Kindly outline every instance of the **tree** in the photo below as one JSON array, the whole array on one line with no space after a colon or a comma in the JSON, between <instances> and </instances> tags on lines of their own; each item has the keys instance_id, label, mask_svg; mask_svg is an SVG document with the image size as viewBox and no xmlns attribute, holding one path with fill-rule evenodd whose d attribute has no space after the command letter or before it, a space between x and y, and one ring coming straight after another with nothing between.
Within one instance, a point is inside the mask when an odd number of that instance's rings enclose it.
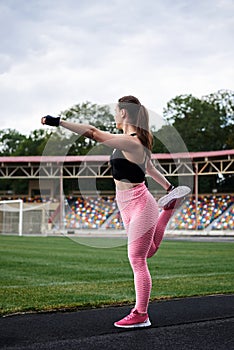
<instances>
[{"instance_id":1,"label":"tree","mask_svg":"<svg viewBox=\"0 0 234 350\"><path fill-rule=\"evenodd\" d=\"M204 151L228 149L233 148L233 138L232 134L234 121L233 116L234 106L233 99L234 93L222 91L215 94L211 94L200 99L196 98L191 95L181 95L176 97L167 103L167 106L164 110L164 116L168 123L176 129L183 139L189 151Z\"/></svg>"},{"instance_id":2,"label":"tree","mask_svg":"<svg viewBox=\"0 0 234 350\"><path fill-rule=\"evenodd\" d=\"M24 142L26 138L26 136L20 133L14 129L2 129L4 130L0 130L0 152L1 156L11 156L15 155L15 154L20 147L22 142Z\"/></svg>"},{"instance_id":3,"label":"tree","mask_svg":"<svg viewBox=\"0 0 234 350\"><path fill-rule=\"evenodd\" d=\"M219 90L218 92L204 97L205 100L214 105L223 113L223 123L222 127L225 129L226 135L226 148L229 149L233 149L234 147L234 95L234 91L228 90Z\"/></svg>"},{"instance_id":4,"label":"tree","mask_svg":"<svg viewBox=\"0 0 234 350\"><path fill-rule=\"evenodd\" d=\"M4 129L0 131L0 138L1 142L0 155L3 156L22 156L37 155L41 155L46 144L52 132L45 129L34 130L28 136L24 135L13 129Z\"/></svg>"},{"instance_id":5,"label":"tree","mask_svg":"<svg viewBox=\"0 0 234 350\"><path fill-rule=\"evenodd\" d=\"M60 116L64 119L72 122L81 123L85 123L90 124L104 131L107 131L113 133L117 133L119 132L116 127L113 114L111 114L110 109L108 105L100 106L96 104L89 102L85 102L83 103L75 105L68 110L61 112ZM95 141L84 137L81 135L73 135L73 137L69 131L69 135L66 130L60 130L60 137L64 137L67 141L68 153L72 155L81 154L85 154L89 153L94 154L109 154L110 151L109 148L101 144L99 144Z\"/></svg>"},{"instance_id":6,"label":"tree","mask_svg":"<svg viewBox=\"0 0 234 350\"><path fill-rule=\"evenodd\" d=\"M157 132L155 136L160 140L172 140L173 130L176 129L186 144L188 151L208 151L228 149L234 148L234 92L225 90L221 90L215 93L205 96L201 99L196 98L191 95L181 95L176 97L167 103L167 106L164 110L164 116L169 125L165 126ZM208 177L202 177L199 181L199 191L204 192L209 192L214 188L220 188L219 180L215 175ZM223 178L222 186L226 188L231 189L227 182L231 183L230 179ZM174 150L178 146L175 139L175 145ZM170 132L170 127L172 128Z\"/></svg>"},{"instance_id":7,"label":"tree","mask_svg":"<svg viewBox=\"0 0 234 350\"><path fill-rule=\"evenodd\" d=\"M47 142L51 135L51 131L49 130L43 129L39 129L31 132L23 141L18 148L14 154L16 156L24 155L25 156L37 155L41 155Z\"/></svg>"},{"instance_id":8,"label":"tree","mask_svg":"<svg viewBox=\"0 0 234 350\"><path fill-rule=\"evenodd\" d=\"M228 90L219 90L218 92L214 93L208 95L203 97L203 99L210 103L218 106L223 113L224 119L224 123L227 124L234 123L234 91Z\"/></svg>"},{"instance_id":9,"label":"tree","mask_svg":"<svg viewBox=\"0 0 234 350\"><path fill-rule=\"evenodd\" d=\"M62 128L57 128L51 135L46 145L44 154L49 155L74 155L97 154L109 154L110 150L108 147L102 144L98 144L95 140L88 139L81 135L73 133ZM118 131L115 125L114 117L111 113L108 105L100 106L90 102L85 102L83 103L74 105L73 107L60 113L60 117L64 120L77 123L84 123L93 125L102 130L117 133Z\"/></svg>"}]
</instances>

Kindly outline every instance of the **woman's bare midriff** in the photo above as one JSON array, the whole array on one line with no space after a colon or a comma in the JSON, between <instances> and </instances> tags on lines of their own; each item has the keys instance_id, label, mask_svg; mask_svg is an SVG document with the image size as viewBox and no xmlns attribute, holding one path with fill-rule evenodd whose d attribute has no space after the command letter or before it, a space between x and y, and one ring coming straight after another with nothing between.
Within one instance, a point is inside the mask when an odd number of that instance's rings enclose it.
<instances>
[{"instance_id":1,"label":"woman's bare midriff","mask_svg":"<svg viewBox=\"0 0 234 350\"><path fill-rule=\"evenodd\" d=\"M140 184L142 183L135 183L125 182L114 179L115 184L117 189L120 190L128 190L139 185Z\"/></svg>"}]
</instances>

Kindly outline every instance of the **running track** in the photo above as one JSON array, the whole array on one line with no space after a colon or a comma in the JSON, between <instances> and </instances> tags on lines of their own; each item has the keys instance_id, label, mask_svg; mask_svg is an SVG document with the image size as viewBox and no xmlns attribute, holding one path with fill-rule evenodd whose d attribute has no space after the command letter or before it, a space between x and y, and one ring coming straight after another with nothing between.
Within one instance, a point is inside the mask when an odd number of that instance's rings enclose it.
<instances>
[{"instance_id":1,"label":"running track","mask_svg":"<svg viewBox=\"0 0 234 350\"><path fill-rule=\"evenodd\" d=\"M149 329L125 330L113 327L113 323L127 314L130 310L130 306L116 307L109 307L101 309L95 309L72 312L42 313L0 317L0 349L15 350L40 350L100 350L120 350L124 349L143 350L155 349L168 350L234 350L234 295L215 295L217 296L198 297L152 302L149 308L149 313L152 325Z\"/></svg>"}]
</instances>

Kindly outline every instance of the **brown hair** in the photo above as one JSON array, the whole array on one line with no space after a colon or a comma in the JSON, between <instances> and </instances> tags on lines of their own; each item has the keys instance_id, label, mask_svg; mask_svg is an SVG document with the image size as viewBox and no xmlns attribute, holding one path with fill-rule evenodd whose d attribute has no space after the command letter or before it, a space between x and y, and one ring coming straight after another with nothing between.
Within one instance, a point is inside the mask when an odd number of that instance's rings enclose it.
<instances>
[{"instance_id":1,"label":"brown hair","mask_svg":"<svg viewBox=\"0 0 234 350\"><path fill-rule=\"evenodd\" d=\"M119 99L118 101L118 105L120 109L126 109L128 113L129 118L129 122L136 127L136 131L137 135L141 142L146 148L148 155L150 155L152 148L153 141L153 137L150 131L149 126L149 117L147 109L144 107L136 97L129 95L131 96L125 96Z\"/></svg>"}]
</instances>

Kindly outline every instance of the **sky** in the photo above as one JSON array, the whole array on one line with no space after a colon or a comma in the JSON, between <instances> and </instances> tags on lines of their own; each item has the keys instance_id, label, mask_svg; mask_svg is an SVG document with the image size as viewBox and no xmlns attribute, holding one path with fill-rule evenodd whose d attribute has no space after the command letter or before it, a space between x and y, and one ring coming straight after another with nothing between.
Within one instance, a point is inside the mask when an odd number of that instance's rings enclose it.
<instances>
[{"instance_id":1,"label":"sky","mask_svg":"<svg viewBox=\"0 0 234 350\"><path fill-rule=\"evenodd\" d=\"M36 129L41 128L40 118L48 114L56 116L76 104L88 101L102 105L116 103L119 97L126 95L135 95L145 106L158 115L153 122L156 127L167 103L178 95L189 94L199 98L222 89L233 90L234 74L234 0L226 0L76 0L0 0L0 103L0 129L15 129L25 135Z\"/></svg>"}]
</instances>

